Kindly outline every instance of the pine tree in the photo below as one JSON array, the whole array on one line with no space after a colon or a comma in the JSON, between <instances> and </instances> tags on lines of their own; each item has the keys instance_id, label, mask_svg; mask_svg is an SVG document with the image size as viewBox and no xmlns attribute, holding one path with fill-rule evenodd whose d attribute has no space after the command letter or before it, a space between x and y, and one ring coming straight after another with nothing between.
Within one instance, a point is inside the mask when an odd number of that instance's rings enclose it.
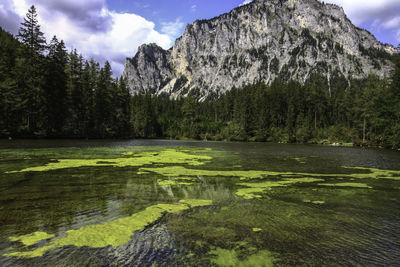
<instances>
[{"instance_id":1,"label":"pine tree","mask_svg":"<svg viewBox=\"0 0 400 267\"><path fill-rule=\"evenodd\" d=\"M47 131L47 135L54 136L60 135L67 115L67 75L65 71L67 63L67 52L63 41L59 42L55 35L49 46L49 51L47 56L46 71L46 82L44 87L45 89L46 105Z\"/></svg>"},{"instance_id":2,"label":"pine tree","mask_svg":"<svg viewBox=\"0 0 400 267\"><path fill-rule=\"evenodd\" d=\"M86 61L84 65L82 76L82 105L83 103L82 110L82 131L83 137L87 138L95 135L94 132L94 93L97 87L97 81L99 74L99 70L100 68L98 63L92 59L90 61Z\"/></svg>"},{"instance_id":3,"label":"pine tree","mask_svg":"<svg viewBox=\"0 0 400 267\"><path fill-rule=\"evenodd\" d=\"M95 107L94 112L95 127L98 135L102 138L107 137L111 130L110 125L112 121L112 114L113 110L112 103L113 105L112 84L113 80L111 67L108 61L106 61L104 67L100 71L97 83L97 88L95 93L94 106Z\"/></svg>"},{"instance_id":4,"label":"pine tree","mask_svg":"<svg viewBox=\"0 0 400 267\"><path fill-rule=\"evenodd\" d=\"M83 119L82 118L82 112L84 108L82 102L82 85L83 63L83 58L81 54L80 56L75 48L69 53L68 57L68 61L66 69L67 75L67 95L68 117L66 125L67 131L72 135L78 137L82 136L82 127L81 123Z\"/></svg>"},{"instance_id":5,"label":"pine tree","mask_svg":"<svg viewBox=\"0 0 400 267\"><path fill-rule=\"evenodd\" d=\"M25 94L23 102L26 102L26 112L25 116L26 124L26 128L29 134L33 134L43 127L43 117L44 109L43 100L44 96L43 89L44 58L43 53L46 47L46 43L43 32L41 32L37 16L36 8L32 5L28 12L24 21L21 25L18 36L22 44L22 48L20 50L20 57L18 63L18 77L19 87L23 89Z\"/></svg>"},{"instance_id":6,"label":"pine tree","mask_svg":"<svg viewBox=\"0 0 400 267\"><path fill-rule=\"evenodd\" d=\"M122 76L119 81L117 94L116 95L116 104L115 121L117 125L117 131L119 136L128 137L131 135L130 117L131 103L131 99L128 87L127 87L125 79Z\"/></svg>"},{"instance_id":7,"label":"pine tree","mask_svg":"<svg viewBox=\"0 0 400 267\"><path fill-rule=\"evenodd\" d=\"M19 46L18 41L10 34L4 31L0 27L0 136L9 136L17 133L19 124L22 122L19 116L20 112L21 102L15 76L16 52Z\"/></svg>"}]
</instances>

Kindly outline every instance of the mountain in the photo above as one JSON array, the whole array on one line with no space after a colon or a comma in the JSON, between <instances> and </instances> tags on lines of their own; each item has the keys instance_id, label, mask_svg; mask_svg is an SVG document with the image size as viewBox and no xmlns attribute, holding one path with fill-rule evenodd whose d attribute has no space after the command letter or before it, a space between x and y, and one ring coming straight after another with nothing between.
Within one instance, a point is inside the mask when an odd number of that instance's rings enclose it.
<instances>
[{"instance_id":1,"label":"mountain","mask_svg":"<svg viewBox=\"0 0 400 267\"><path fill-rule=\"evenodd\" d=\"M262 81L268 84L279 77L285 80L292 79L304 84L315 72L327 78L328 82L332 79L362 79L373 73L381 78L388 77L393 66L390 60L397 51L393 46L381 43L370 33L353 25L342 8L332 4L325 4L315 0L255 0L251 3L235 8L230 12L208 20L198 20L187 26L182 36L176 40L174 45L170 50L165 50L155 44L147 44L140 46L135 56L126 60L123 76L127 79L131 94L144 93L165 94L175 97L192 95L202 99L214 94L220 95L234 87L240 87Z\"/></svg>"}]
</instances>

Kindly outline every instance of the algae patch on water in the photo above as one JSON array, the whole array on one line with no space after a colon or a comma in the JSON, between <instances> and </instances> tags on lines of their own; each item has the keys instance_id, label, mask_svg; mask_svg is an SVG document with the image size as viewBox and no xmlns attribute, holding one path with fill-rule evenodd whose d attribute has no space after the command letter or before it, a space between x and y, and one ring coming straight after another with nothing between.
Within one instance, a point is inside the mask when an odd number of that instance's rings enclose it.
<instances>
[{"instance_id":1,"label":"algae patch on water","mask_svg":"<svg viewBox=\"0 0 400 267\"><path fill-rule=\"evenodd\" d=\"M54 235L52 234L48 234L44 232L33 232L35 233L20 236L14 237L16 236L10 237L9 236L9 240L14 242L18 241L22 242L25 246L30 246L44 240L54 237Z\"/></svg>"},{"instance_id":2,"label":"algae patch on water","mask_svg":"<svg viewBox=\"0 0 400 267\"><path fill-rule=\"evenodd\" d=\"M333 184L329 184L325 183L327 184L317 184L321 186L338 187L345 187L362 188L370 189L373 187L366 185L368 184L360 183L341 183Z\"/></svg>"},{"instance_id":3,"label":"algae patch on water","mask_svg":"<svg viewBox=\"0 0 400 267\"><path fill-rule=\"evenodd\" d=\"M161 186L167 186L176 185L176 182L172 180L158 180L157 183Z\"/></svg>"},{"instance_id":4,"label":"algae patch on water","mask_svg":"<svg viewBox=\"0 0 400 267\"><path fill-rule=\"evenodd\" d=\"M31 251L16 252L4 254L4 256L8 256L30 258L42 256L46 252L53 249L70 245L78 247L86 247L98 248L110 246L115 247L123 245L129 242L134 231L140 230L161 218L164 213L176 213L191 208L203 206L207 206L212 204L212 200L190 199L186 199L174 204L159 204L151 206L140 212L133 214L132 216L123 218L102 224L85 226L79 229L67 231L65 236L52 239L49 244ZM34 234L17 237L13 237L13 240L20 240L28 245L40 238L48 239L53 236L39 232L33 233Z\"/></svg>"},{"instance_id":5,"label":"algae patch on water","mask_svg":"<svg viewBox=\"0 0 400 267\"><path fill-rule=\"evenodd\" d=\"M211 176L215 177L219 176L226 177L237 177L245 179L250 179L263 178L269 176L278 176L283 173L279 172L261 171L256 170L242 171L231 171L209 170L191 169L180 166L167 166L169 167L153 168L141 168L140 171L153 172L165 176L169 177L190 176Z\"/></svg>"},{"instance_id":6,"label":"algae patch on water","mask_svg":"<svg viewBox=\"0 0 400 267\"><path fill-rule=\"evenodd\" d=\"M167 149L157 152L145 152L134 154L133 152L123 153L122 156L131 156L129 157L125 157L106 159L57 159L56 162L51 162L43 166L32 167L23 169L18 171L12 171L7 173L43 171L55 170L68 168L89 167L97 167L101 166L116 167L137 167L154 164L185 164L193 166L201 165L213 158L205 155L199 155L191 154L174 149ZM195 152L200 152L196 150Z\"/></svg>"},{"instance_id":7,"label":"algae patch on water","mask_svg":"<svg viewBox=\"0 0 400 267\"><path fill-rule=\"evenodd\" d=\"M216 256L211 259L211 262L219 266L231 266L246 267L250 266L255 267L266 267L273 266L276 259L273 253L269 251L265 250L260 251L256 253L246 257L241 260L238 254L235 250L228 250L220 248L216 248L209 253Z\"/></svg>"},{"instance_id":8,"label":"algae patch on water","mask_svg":"<svg viewBox=\"0 0 400 267\"><path fill-rule=\"evenodd\" d=\"M325 204L325 201L319 200L314 201L310 200L303 200L304 203L310 203L314 204L319 205Z\"/></svg>"},{"instance_id":9,"label":"algae patch on water","mask_svg":"<svg viewBox=\"0 0 400 267\"><path fill-rule=\"evenodd\" d=\"M185 178L177 178L173 180L160 180L162 179L157 180L158 185L165 187L172 186L182 185L186 186L193 185L195 181L195 179L193 178L183 177Z\"/></svg>"},{"instance_id":10,"label":"algae patch on water","mask_svg":"<svg viewBox=\"0 0 400 267\"><path fill-rule=\"evenodd\" d=\"M371 179L385 179L400 180L400 171L390 170L386 170L374 168L358 167L346 167L344 168L350 169L366 171L369 171L369 173L359 173L351 174L352 177L362 179L370 178Z\"/></svg>"},{"instance_id":11,"label":"algae patch on water","mask_svg":"<svg viewBox=\"0 0 400 267\"><path fill-rule=\"evenodd\" d=\"M307 158L305 157L293 157L295 158L290 158L296 161L301 164L306 164L307 160Z\"/></svg>"},{"instance_id":12,"label":"algae patch on water","mask_svg":"<svg viewBox=\"0 0 400 267\"><path fill-rule=\"evenodd\" d=\"M146 167L140 168L139 172L152 172L169 177L190 176L233 177L238 177L242 180L263 179L270 177L284 178L299 179L304 179L310 177L307 179L330 178L337 178L339 177L345 179L385 179L400 180L400 171L383 170L379 169L358 167L344 167L345 169L349 169L369 171L368 173L356 173L330 174L291 172L283 172L260 170L249 170L245 171L233 170L224 171L220 170L205 170L186 168L182 166L166 166L168 167L152 168Z\"/></svg>"},{"instance_id":13,"label":"algae patch on water","mask_svg":"<svg viewBox=\"0 0 400 267\"><path fill-rule=\"evenodd\" d=\"M237 190L236 195L237 195L246 199L262 198L261 197L258 193L261 193L274 187L283 187L294 184L299 183L306 183L319 182L324 181L323 179L311 178L294 178L290 179L285 179L281 181L267 181L259 183L240 183L237 185L248 187L246 188L241 188Z\"/></svg>"}]
</instances>

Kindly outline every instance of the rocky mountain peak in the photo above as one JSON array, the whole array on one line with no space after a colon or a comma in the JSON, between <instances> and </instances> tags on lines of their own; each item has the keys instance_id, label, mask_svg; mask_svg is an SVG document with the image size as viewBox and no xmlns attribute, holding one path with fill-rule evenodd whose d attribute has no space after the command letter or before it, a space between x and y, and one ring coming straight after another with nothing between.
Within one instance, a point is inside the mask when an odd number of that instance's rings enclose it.
<instances>
[{"instance_id":1,"label":"rocky mountain peak","mask_svg":"<svg viewBox=\"0 0 400 267\"><path fill-rule=\"evenodd\" d=\"M382 44L367 31L355 27L345 14L343 9L333 4L325 4L315 0L255 0L251 3L235 8L230 12L208 20L197 20L192 24L187 25L183 35L177 39L171 49L165 50L154 44L142 45L134 57L126 61L124 75L133 94L147 92L158 94L166 94L176 97L191 95L203 99L210 95L223 93L233 88L262 81L268 84L278 78L287 80L292 79L303 83L315 73L325 76L328 80L339 77L348 80L365 78L371 73L383 78L388 76L392 67L390 57L398 51L392 46Z\"/></svg>"}]
</instances>

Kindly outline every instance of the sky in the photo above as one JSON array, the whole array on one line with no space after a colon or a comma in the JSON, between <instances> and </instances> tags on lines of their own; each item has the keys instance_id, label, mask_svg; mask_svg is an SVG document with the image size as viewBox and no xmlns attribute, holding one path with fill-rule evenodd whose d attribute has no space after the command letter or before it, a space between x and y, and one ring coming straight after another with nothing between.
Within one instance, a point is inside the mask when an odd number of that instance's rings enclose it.
<instances>
[{"instance_id":1,"label":"sky","mask_svg":"<svg viewBox=\"0 0 400 267\"><path fill-rule=\"evenodd\" d=\"M39 23L48 41L55 35L66 43L68 50L77 49L86 59L93 58L103 64L106 60L110 61L115 77L122 74L124 61L128 57L133 57L141 44L148 43L156 43L166 49L173 46L175 39L183 33L186 25L197 19L208 19L229 11L238 6L252 1L250 0L0 0L0 27L16 35L25 15L32 4L36 6L39 16ZM324 2L334 3L343 7L346 13L355 25L368 30L376 36L381 42L396 45L400 43L400 0L325 0Z\"/></svg>"}]
</instances>

